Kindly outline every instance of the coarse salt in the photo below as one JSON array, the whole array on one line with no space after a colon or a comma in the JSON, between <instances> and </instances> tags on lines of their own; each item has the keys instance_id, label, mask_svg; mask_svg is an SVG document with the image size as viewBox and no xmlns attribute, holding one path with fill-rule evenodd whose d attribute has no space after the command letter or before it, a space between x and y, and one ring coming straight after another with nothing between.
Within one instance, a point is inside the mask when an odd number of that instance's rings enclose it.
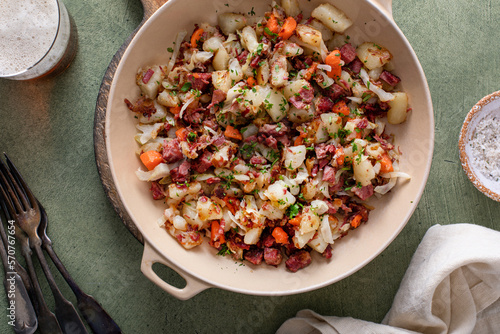
<instances>
[{"instance_id":1,"label":"coarse salt","mask_svg":"<svg viewBox=\"0 0 500 334\"><path fill-rule=\"evenodd\" d=\"M472 155L472 162L476 169L478 171L484 175L489 180L500 183L500 136L499 132L500 126L500 118L495 115L488 115L478 122L469 144Z\"/></svg>"}]
</instances>

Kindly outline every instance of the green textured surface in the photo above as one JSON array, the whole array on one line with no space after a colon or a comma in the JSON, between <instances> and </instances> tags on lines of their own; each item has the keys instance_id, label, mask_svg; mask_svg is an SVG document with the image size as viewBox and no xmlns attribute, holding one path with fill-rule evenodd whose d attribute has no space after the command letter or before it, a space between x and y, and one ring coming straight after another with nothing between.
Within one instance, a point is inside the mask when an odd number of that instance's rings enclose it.
<instances>
[{"instance_id":1,"label":"green textured surface","mask_svg":"<svg viewBox=\"0 0 500 334\"><path fill-rule=\"evenodd\" d=\"M94 160L93 141L93 125L95 104L102 78L113 55L142 19L142 8L139 0L64 0L77 25L79 36L79 50L74 62L67 71L55 79L33 82L17 82L0 80L0 150L8 152L50 214L49 233L60 257L81 287L100 302L126 333L272 333L287 319L303 308L310 308L322 314L353 317L379 322L388 310L412 255L426 230L434 224L472 223L500 230L500 204L483 195L469 182L460 165L457 143L461 125L468 111L483 96L500 89L499 42L500 0L394 0L393 9L395 20L413 47L425 71L433 99L436 127L435 150L431 172L425 192L414 214L400 235L380 256L355 274L339 282L316 291L287 297L254 297L210 288L188 301L179 301L161 290L142 275L140 265L143 247L126 229L115 213L102 188ZM0 333L9 333L4 292L0 291ZM174 282L180 281L170 270L164 270L163 277ZM73 298L61 279L57 277L67 296Z\"/></svg>"}]
</instances>

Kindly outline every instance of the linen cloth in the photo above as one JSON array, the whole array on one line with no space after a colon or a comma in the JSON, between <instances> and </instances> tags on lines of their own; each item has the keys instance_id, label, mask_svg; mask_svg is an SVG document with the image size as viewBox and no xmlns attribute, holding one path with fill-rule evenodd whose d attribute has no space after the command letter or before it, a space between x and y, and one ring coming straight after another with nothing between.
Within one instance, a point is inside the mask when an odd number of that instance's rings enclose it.
<instances>
[{"instance_id":1,"label":"linen cloth","mask_svg":"<svg viewBox=\"0 0 500 334\"><path fill-rule=\"evenodd\" d=\"M347 317L323 316L311 310L303 310L298 312L296 317L288 320L278 329L277 334L320 333L387 333L391 334L424 333L434 334L449 333L470 333L485 334L500 333L500 232L472 224L455 224L446 226L434 225L428 230L417 249L403 278L390 310L380 324Z\"/></svg>"}]
</instances>

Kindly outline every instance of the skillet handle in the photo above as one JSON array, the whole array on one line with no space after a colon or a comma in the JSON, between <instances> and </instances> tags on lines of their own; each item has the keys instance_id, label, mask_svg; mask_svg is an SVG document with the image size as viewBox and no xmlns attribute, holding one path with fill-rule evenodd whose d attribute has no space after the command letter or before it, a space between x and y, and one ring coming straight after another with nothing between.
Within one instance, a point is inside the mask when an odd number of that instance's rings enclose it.
<instances>
[{"instance_id":1,"label":"skillet handle","mask_svg":"<svg viewBox=\"0 0 500 334\"><path fill-rule=\"evenodd\" d=\"M393 20L392 7L392 0L373 0L371 1L375 4L386 14Z\"/></svg>"},{"instance_id":2,"label":"skillet handle","mask_svg":"<svg viewBox=\"0 0 500 334\"><path fill-rule=\"evenodd\" d=\"M141 265L141 272L150 280L168 293L181 300L186 300L191 298L202 291L212 286L187 273L166 259L161 255L145 240L144 243L144 250ZM160 263L167 266L179 274L186 282L186 286L181 289L173 286L169 284L162 279L153 271L152 267L154 263Z\"/></svg>"}]
</instances>

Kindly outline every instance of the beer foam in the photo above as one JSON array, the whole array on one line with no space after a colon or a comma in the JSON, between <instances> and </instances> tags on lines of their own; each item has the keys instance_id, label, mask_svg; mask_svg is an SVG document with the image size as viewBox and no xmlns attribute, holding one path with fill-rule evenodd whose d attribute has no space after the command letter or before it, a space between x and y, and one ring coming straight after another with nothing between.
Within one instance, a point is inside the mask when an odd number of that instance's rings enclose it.
<instances>
[{"instance_id":1,"label":"beer foam","mask_svg":"<svg viewBox=\"0 0 500 334\"><path fill-rule=\"evenodd\" d=\"M0 0L0 76L5 76L12 75L23 72L34 65L44 57L52 45L57 34L59 17L59 8L56 0Z\"/></svg>"}]
</instances>

